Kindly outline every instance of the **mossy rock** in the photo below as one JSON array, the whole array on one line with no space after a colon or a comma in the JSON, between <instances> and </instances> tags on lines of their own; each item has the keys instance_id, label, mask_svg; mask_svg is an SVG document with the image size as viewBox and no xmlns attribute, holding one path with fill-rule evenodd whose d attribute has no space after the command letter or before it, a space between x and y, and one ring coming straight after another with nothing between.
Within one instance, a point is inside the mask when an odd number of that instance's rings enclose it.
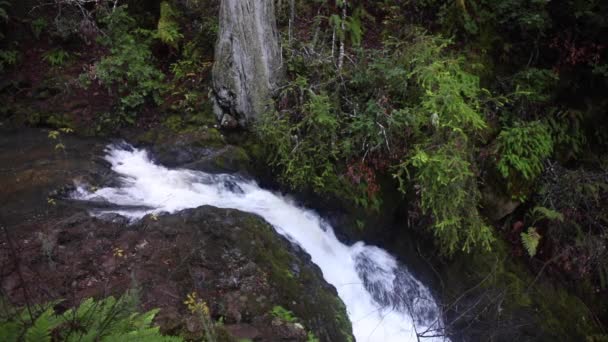
<instances>
[{"instance_id":1,"label":"mossy rock","mask_svg":"<svg viewBox=\"0 0 608 342\"><path fill-rule=\"evenodd\" d=\"M491 333L493 341L510 341L516 338L527 340L546 341L566 340L571 341L584 341L586 337L600 332L584 303L576 296L567 292L564 288L536 278L521 261L511 256L506 241L497 239L492 252L456 256L444 269L446 289L443 300L448 305L458 298L461 309L453 308L448 314L448 323L454 324L456 330L468 338L484 340ZM464 316L462 310L471 310Z\"/></svg>"},{"instance_id":2,"label":"mossy rock","mask_svg":"<svg viewBox=\"0 0 608 342\"><path fill-rule=\"evenodd\" d=\"M274 306L279 305L293 312L303 326L324 341L353 341L352 328L344 305L337 295L336 289L324 281L320 270L310 259L309 255L280 235L267 223L258 216L231 209L220 209L207 206L144 220L145 230L161 232L175 240L187 244L179 248L185 259L184 278L190 268L204 266L204 280L195 284L202 296L209 299L209 305L214 316L224 317L226 327L247 324L258 330L261 336L276 334L275 328L272 324L273 317L270 312Z\"/></svg>"}]
</instances>

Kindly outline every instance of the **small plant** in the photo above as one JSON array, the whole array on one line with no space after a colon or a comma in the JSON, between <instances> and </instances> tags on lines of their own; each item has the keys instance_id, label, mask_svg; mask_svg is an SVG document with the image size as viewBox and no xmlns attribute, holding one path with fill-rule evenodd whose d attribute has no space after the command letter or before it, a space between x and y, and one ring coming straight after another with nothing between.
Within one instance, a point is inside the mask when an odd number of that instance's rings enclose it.
<instances>
[{"instance_id":1,"label":"small plant","mask_svg":"<svg viewBox=\"0 0 608 342\"><path fill-rule=\"evenodd\" d=\"M15 50L0 50L0 72L3 72L6 68L10 66L14 66L17 64L19 57L19 52Z\"/></svg>"},{"instance_id":2,"label":"small plant","mask_svg":"<svg viewBox=\"0 0 608 342\"><path fill-rule=\"evenodd\" d=\"M271 312L272 315L286 322L290 322L291 323L298 321L297 320L296 316L294 315L292 311L288 310L281 306L274 306Z\"/></svg>"},{"instance_id":3,"label":"small plant","mask_svg":"<svg viewBox=\"0 0 608 342\"><path fill-rule=\"evenodd\" d=\"M205 342L213 342L217 341L215 329L215 324L210 315L210 311L208 306L206 302L201 299L197 296L196 292L192 292L188 294L184 303L192 314L199 317L203 326L205 337Z\"/></svg>"},{"instance_id":4,"label":"small plant","mask_svg":"<svg viewBox=\"0 0 608 342\"><path fill-rule=\"evenodd\" d=\"M183 34L180 33L179 25L176 19L180 15L171 5L169 1L162 1L160 7L160 17L158 22L156 35L162 42L174 48L177 48L179 41L183 38Z\"/></svg>"},{"instance_id":5,"label":"small plant","mask_svg":"<svg viewBox=\"0 0 608 342\"><path fill-rule=\"evenodd\" d=\"M320 341L316 336L314 333L309 331L307 334L307 342L320 342Z\"/></svg>"},{"instance_id":6,"label":"small plant","mask_svg":"<svg viewBox=\"0 0 608 342\"><path fill-rule=\"evenodd\" d=\"M39 39L42 32L46 29L48 25L47 21L43 18L38 18L32 21L31 20L30 26L33 34L36 39Z\"/></svg>"},{"instance_id":7,"label":"small plant","mask_svg":"<svg viewBox=\"0 0 608 342\"><path fill-rule=\"evenodd\" d=\"M70 56L69 53L63 50L59 49L55 49L53 50L48 51L43 55L43 59L50 65L54 67L58 67L64 65L64 64Z\"/></svg>"},{"instance_id":8,"label":"small plant","mask_svg":"<svg viewBox=\"0 0 608 342\"><path fill-rule=\"evenodd\" d=\"M536 255L538 246L541 238L541 236L537 231L536 227L529 227L527 231L520 234L522 243L530 257L534 257Z\"/></svg>"},{"instance_id":9,"label":"small plant","mask_svg":"<svg viewBox=\"0 0 608 342\"><path fill-rule=\"evenodd\" d=\"M519 195L520 190L516 187L523 187L533 181L540 175L544 168L543 164L544 160L550 156L553 150L553 142L548 126L538 121L526 123L517 123L513 127L502 130L497 139L497 150L499 158L497 165L498 170L503 177L508 180L510 189L515 195Z\"/></svg>"},{"instance_id":10,"label":"small plant","mask_svg":"<svg viewBox=\"0 0 608 342\"><path fill-rule=\"evenodd\" d=\"M55 130L49 131L48 136L49 139L56 141L56 143L54 146L55 150L60 150L65 153L65 146L62 141L61 136L62 133L66 134L74 132L72 131L74 130L68 127L64 127L57 130Z\"/></svg>"}]
</instances>

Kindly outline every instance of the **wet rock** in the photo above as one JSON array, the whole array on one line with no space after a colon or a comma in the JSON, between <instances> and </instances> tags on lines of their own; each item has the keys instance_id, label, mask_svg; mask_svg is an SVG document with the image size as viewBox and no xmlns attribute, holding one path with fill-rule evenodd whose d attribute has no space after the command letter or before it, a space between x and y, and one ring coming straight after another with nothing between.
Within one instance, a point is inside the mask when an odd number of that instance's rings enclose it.
<instances>
[{"instance_id":1,"label":"wet rock","mask_svg":"<svg viewBox=\"0 0 608 342\"><path fill-rule=\"evenodd\" d=\"M498 221L515 211L519 206L522 203L513 199L509 196L496 189L487 186L481 189L483 207L482 211L484 215L494 222Z\"/></svg>"}]
</instances>

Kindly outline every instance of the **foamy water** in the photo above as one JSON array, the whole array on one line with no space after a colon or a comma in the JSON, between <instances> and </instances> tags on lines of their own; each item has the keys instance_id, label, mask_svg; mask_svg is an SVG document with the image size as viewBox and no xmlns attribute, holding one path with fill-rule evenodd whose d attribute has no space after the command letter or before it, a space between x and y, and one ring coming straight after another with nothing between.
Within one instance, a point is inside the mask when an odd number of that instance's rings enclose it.
<instances>
[{"instance_id":1,"label":"foamy water","mask_svg":"<svg viewBox=\"0 0 608 342\"><path fill-rule=\"evenodd\" d=\"M360 341L396 342L417 341L416 333L427 331L427 336L436 335L442 323L437 303L427 288L392 256L382 249L359 242L351 246L345 245L337 239L331 226L313 211L300 207L288 198L261 188L253 181L226 174L214 175L186 169L169 169L153 163L145 150L133 148L127 145L117 146L108 146L106 158L120 178L121 186L104 188L90 192L81 187L72 196L77 199L109 202L122 206L140 206L135 210L120 209L91 212L96 215L115 213L137 220L148 214L174 213L180 210L207 205L223 208L231 208L259 215L274 227L277 232L303 248L322 271L324 279L336 288L340 297L346 306L356 340ZM423 338L424 341L443 341L445 338Z\"/></svg>"}]
</instances>

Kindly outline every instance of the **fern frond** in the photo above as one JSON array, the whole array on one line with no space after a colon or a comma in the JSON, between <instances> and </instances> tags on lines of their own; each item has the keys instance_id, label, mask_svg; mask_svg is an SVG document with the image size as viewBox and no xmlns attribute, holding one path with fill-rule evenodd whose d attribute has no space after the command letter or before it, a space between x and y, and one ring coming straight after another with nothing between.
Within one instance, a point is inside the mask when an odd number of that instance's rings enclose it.
<instances>
[{"instance_id":1,"label":"fern frond","mask_svg":"<svg viewBox=\"0 0 608 342\"><path fill-rule=\"evenodd\" d=\"M176 48L179 41L183 38L183 34L180 33L180 28L177 22L176 17L178 16L178 12L174 9L168 1L162 1L161 4L160 13L160 17L157 26L157 37L164 43L175 48Z\"/></svg>"},{"instance_id":2,"label":"fern frond","mask_svg":"<svg viewBox=\"0 0 608 342\"><path fill-rule=\"evenodd\" d=\"M51 332L61 323L61 319L55 315L53 308L51 307L44 312L36 319L34 323L27 331L25 337L25 342L42 342L51 341Z\"/></svg>"},{"instance_id":3,"label":"fern frond","mask_svg":"<svg viewBox=\"0 0 608 342\"><path fill-rule=\"evenodd\" d=\"M536 256L538 246L541 238L541 236L537 231L535 227L529 227L527 232L522 232L521 235L522 244L528 253L530 257Z\"/></svg>"},{"instance_id":4,"label":"fern frond","mask_svg":"<svg viewBox=\"0 0 608 342\"><path fill-rule=\"evenodd\" d=\"M564 217L563 214L557 211L545 207L539 206L535 206L537 207L533 208L532 213L536 215L541 219L556 220L562 222L564 221Z\"/></svg>"},{"instance_id":5,"label":"fern frond","mask_svg":"<svg viewBox=\"0 0 608 342\"><path fill-rule=\"evenodd\" d=\"M4 323L0 323L0 341L7 341L11 342L14 341L18 341L20 334L21 330L19 324L15 322L2 322Z\"/></svg>"}]
</instances>

